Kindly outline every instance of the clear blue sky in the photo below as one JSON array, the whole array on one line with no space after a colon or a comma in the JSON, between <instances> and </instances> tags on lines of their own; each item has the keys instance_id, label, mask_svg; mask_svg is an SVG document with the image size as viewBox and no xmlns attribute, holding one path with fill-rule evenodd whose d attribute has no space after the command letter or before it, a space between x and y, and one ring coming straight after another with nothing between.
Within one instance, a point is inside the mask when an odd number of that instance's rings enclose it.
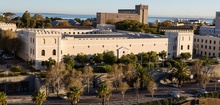
<instances>
[{"instance_id":1,"label":"clear blue sky","mask_svg":"<svg viewBox=\"0 0 220 105\"><path fill-rule=\"evenodd\" d=\"M0 7L0 12L9 12L22 13L27 10L32 13L55 13L76 14L82 14L95 15L97 11L98 12L117 12L118 9L133 9L135 4L136 5L141 4L145 4L149 5L149 15L152 16L156 16L177 17L205 17L214 18L215 14L216 11L220 10L220 0L1 0Z\"/></svg>"}]
</instances>

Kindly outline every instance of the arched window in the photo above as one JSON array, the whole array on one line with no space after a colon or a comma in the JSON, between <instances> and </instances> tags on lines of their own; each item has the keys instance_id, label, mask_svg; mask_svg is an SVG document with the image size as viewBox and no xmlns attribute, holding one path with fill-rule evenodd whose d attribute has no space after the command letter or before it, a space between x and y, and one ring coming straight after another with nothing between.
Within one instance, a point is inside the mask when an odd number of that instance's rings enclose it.
<instances>
[{"instance_id":1,"label":"arched window","mask_svg":"<svg viewBox=\"0 0 220 105\"><path fill-rule=\"evenodd\" d=\"M54 54L52 55L56 55L56 50L54 49L52 53Z\"/></svg>"},{"instance_id":2,"label":"arched window","mask_svg":"<svg viewBox=\"0 0 220 105\"><path fill-rule=\"evenodd\" d=\"M56 45L56 38L54 38L54 42Z\"/></svg>"},{"instance_id":3,"label":"arched window","mask_svg":"<svg viewBox=\"0 0 220 105\"><path fill-rule=\"evenodd\" d=\"M46 42L44 38L43 41L44 45Z\"/></svg>"},{"instance_id":4,"label":"arched window","mask_svg":"<svg viewBox=\"0 0 220 105\"><path fill-rule=\"evenodd\" d=\"M190 45L188 45L187 47L188 51L190 49Z\"/></svg>"},{"instance_id":5,"label":"arched window","mask_svg":"<svg viewBox=\"0 0 220 105\"><path fill-rule=\"evenodd\" d=\"M45 50L42 50L41 53L42 56L45 56Z\"/></svg>"}]
</instances>

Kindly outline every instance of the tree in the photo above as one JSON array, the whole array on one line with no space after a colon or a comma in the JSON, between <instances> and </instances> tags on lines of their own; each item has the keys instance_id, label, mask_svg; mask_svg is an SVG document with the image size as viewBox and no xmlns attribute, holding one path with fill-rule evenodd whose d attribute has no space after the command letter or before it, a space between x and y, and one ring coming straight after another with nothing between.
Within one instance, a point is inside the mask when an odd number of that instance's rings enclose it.
<instances>
[{"instance_id":1,"label":"tree","mask_svg":"<svg viewBox=\"0 0 220 105\"><path fill-rule=\"evenodd\" d=\"M75 56L75 60L78 64L79 63L82 65L84 65L85 62L88 62L89 59L87 55L82 53L78 53L76 57Z\"/></svg>"},{"instance_id":2,"label":"tree","mask_svg":"<svg viewBox=\"0 0 220 105\"><path fill-rule=\"evenodd\" d=\"M108 19L106 22L106 24L115 24L117 22L113 19Z\"/></svg>"},{"instance_id":3,"label":"tree","mask_svg":"<svg viewBox=\"0 0 220 105\"><path fill-rule=\"evenodd\" d=\"M115 64L113 65L112 65L111 69L108 74L109 74L110 78L114 79L113 80L113 84L115 88L116 86L116 91L118 88L117 87L119 86L119 82L121 81L123 76L123 72L122 65L121 64L117 65L119 64Z\"/></svg>"},{"instance_id":4,"label":"tree","mask_svg":"<svg viewBox=\"0 0 220 105\"><path fill-rule=\"evenodd\" d=\"M48 60L42 62L42 65L47 67L48 70L51 66L56 64L56 61L50 57Z\"/></svg>"},{"instance_id":5,"label":"tree","mask_svg":"<svg viewBox=\"0 0 220 105\"><path fill-rule=\"evenodd\" d=\"M138 75L137 73L139 80L140 78L140 87L143 88L146 86L147 86L148 83L153 80L152 75L145 69L141 67L137 68L138 70L137 69Z\"/></svg>"},{"instance_id":6,"label":"tree","mask_svg":"<svg viewBox=\"0 0 220 105\"><path fill-rule=\"evenodd\" d=\"M159 56L163 61L163 68L164 66L164 60L166 59L167 53L167 52L163 50L164 51L159 52Z\"/></svg>"},{"instance_id":7,"label":"tree","mask_svg":"<svg viewBox=\"0 0 220 105\"><path fill-rule=\"evenodd\" d=\"M129 84L128 86L127 82L122 82L122 80L119 84L118 90L121 92L123 99L123 105L124 105L124 99L125 93L129 88Z\"/></svg>"},{"instance_id":8,"label":"tree","mask_svg":"<svg viewBox=\"0 0 220 105\"><path fill-rule=\"evenodd\" d=\"M151 93L152 97L153 100L154 98L155 90L157 89L157 85L154 81L150 81L147 86L147 90Z\"/></svg>"},{"instance_id":9,"label":"tree","mask_svg":"<svg viewBox=\"0 0 220 105\"><path fill-rule=\"evenodd\" d=\"M54 65L47 71L46 82L51 85L54 89L56 92L58 97L59 91L60 90L62 85L63 85L64 81L64 79L65 75L66 77L67 72L65 68L65 64L61 62L59 63L57 63Z\"/></svg>"},{"instance_id":10,"label":"tree","mask_svg":"<svg viewBox=\"0 0 220 105\"><path fill-rule=\"evenodd\" d=\"M92 24L92 22L91 21L87 19L88 20L82 21L82 24L80 25L85 26L91 26Z\"/></svg>"},{"instance_id":11,"label":"tree","mask_svg":"<svg viewBox=\"0 0 220 105\"><path fill-rule=\"evenodd\" d=\"M72 57L72 55L71 57L68 53L68 55L64 55L63 60L65 64L67 70L72 70L72 69L74 66L74 61Z\"/></svg>"},{"instance_id":12,"label":"tree","mask_svg":"<svg viewBox=\"0 0 220 105\"><path fill-rule=\"evenodd\" d=\"M172 78L173 78L177 79L178 83L179 88L180 86L181 85L183 81L188 80L189 80L191 72L190 74L190 70L184 62L177 62L176 60L173 67L175 68L173 68L171 74L172 72Z\"/></svg>"},{"instance_id":13,"label":"tree","mask_svg":"<svg viewBox=\"0 0 220 105\"><path fill-rule=\"evenodd\" d=\"M74 20L80 23L83 21L79 18L75 18Z\"/></svg>"},{"instance_id":14,"label":"tree","mask_svg":"<svg viewBox=\"0 0 220 105\"><path fill-rule=\"evenodd\" d=\"M180 58L182 59L189 60L187 59L191 58L192 55L188 52L186 53L182 53L180 54Z\"/></svg>"},{"instance_id":15,"label":"tree","mask_svg":"<svg viewBox=\"0 0 220 105\"><path fill-rule=\"evenodd\" d=\"M16 13L9 12L5 12L7 13L3 13L3 14L5 17L6 22L10 22L13 18L15 14Z\"/></svg>"},{"instance_id":16,"label":"tree","mask_svg":"<svg viewBox=\"0 0 220 105\"><path fill-rule=\"evenodd\" d=\"M127 64L131 63L135 63L137 60L138 59L137 56L136 56L132 53L130 54L129 54L121 56L120 60L119 58L120 63Z\"/></svg>"},{"instance_id":17,"label":"tree","mask_svg":"<svg viewBox=\"0 0 220 105\"><path fill-rule=\"evenodd\" d=\"M26 10L22 16L21 21L22 21L25 28L28 28L30 26L30 22L31 18L30 13L27 11Z\"/></svg>"},{"instance_id":18,"label":"tree","mask_svg":"<svg viewBox=\"0 0 220 105\"><path fill-rule=\"evenodd\" d=\"M103 62L103 54L101 53L97 53L93 55L93 60L94 62L99 64Z\"/></svg>"},{"instance_id":19,"label":"tree","mask_svg":"<svg viewBox=\"0 0 220 105\"><path fill-rule=\"evenodd\" d=\"M44 92L36 91L35 92L32 96L32 101L37 105L42 105L42 104L46 99L46 94Z\"/></svg>"},{"instance_id":20,"label":"tree","mask_svg":"<svg viewBox=\"0 0 220 105\"><path fill-rule=\"evenodd\" d=\"M65 82L64 86L65 84L65 88L68 92L70 88L72 86L80 87L83 87L82 82L82 72L80 71L78 71L74 69L73 69L71 70L70 70L68 75L65 77L65 79L64 84Z\"/></svg>"},{"instance_id":21,"label":"tree","mask_svg":"<svg viewBox=\"0 0 220 105\"><path fill-rule=\"evenodd\" d=\"M89 95L90 81L90 80L93 76L93 68L90 66L85 66L83 69L83 74L87 84L87 91Z\"/></svg>"},{"instance_id":22,"label":"tree","mask_svg":"<svg viewBox=\"0 0 220 105\"><path fill-rule=\"evenodd\" d=\"M130 64L132 63L125 65L123 73L125 78L125 79L130 86L132 86L135 81L136 77L137 79L137 74L136 70L134 66L134 64Z\"/></svg>"},{"instance_id":23,"label":"tree","mask_svg":"<svg viewBox=\"0 0 220 105\"><path fill-rule=\"evenodd\" d=\"M172 26L172 22L167 20L168 21L164 21L160 23L159 22L159 27L171 27Z\"/></svg>"},{"instance_id":24,"label":"tree","mask_svg":"<svg viewBox=\"0 0 220 105\"><path fill-rule=\"evenodd\" d=\"M138 103L139 103L139 94L140 82L139 83L140 79L138 77L136 81L136 82L133 83L133 87L135 90L136 95Z\"/></svg>"},{"instance_id":25,"label":"tree","mask_svg":"<svg viewBox=\"0 0 220 105\"><path fill-rule=\"evenodd\" d=\"M17 34L13 32L10 30L5 30L7 31L3 31L0 37L1 48L8 52L12 54L13 52L15 55L16 51L18 51L20 48L21 42L18 38Z\"/></svg>"},{"instance_id":26,"label":"tree","mask_svg":"<svg viewBox=\"0 0 220 105\"><path fill-rule=\"evenodd\" d=\"M45 20L45 18L40 14L35 14L32 18L37 21L41 20Z\"/></svg>"},{"instance_id":27,"label":"tree","mask_svg":"<svg viewBox=\"0 0 220 105\"><path fill-rule=\"evenodd\" d=\"M67 91L67 96L70 101L71 99L71 105L77 105L78 100L79 102L80 95L81 95L83 91L81 87L73 86L71 87L70 88L68 92Z\"/></svg>"},{"instance_id":28,"label":"tree","mask_svg":"<svg viewBox=\"0 0 220 105\"><path fill-rule=\"evenodd\" d=\"M3 105L7 105L7 104L6 97L7 99L6 93L2 92L0 92L0 103Z\"/></svg>"},{"instance_id":29,"label":"tree","mask_svg":"<svg viewBox=\"0 0 220 105\"><path fill-rule=\"evenodd\" d=\"M97 91L98 91L97 97L100 98L102 98L102 105L105 105L106 101L107 98L110 97L111 93L110 86L104 83L105 84L101 84L98 89Z\"/></svg>"},{"instance_id":30,"label":"tree","mask_svg":"<svg viewBox=\"0 0 220 105\"><path fill-rule=\"evenodd\" d=\"M109 51L107 52L103 52L103 59L105 64L113 64L117 61L117 57L115 56L113 51Z\"/></svg>"},{"instance_id":31,"label":"tree","mask_svg":"<svg viewBox=\"0 0 220 105\"><path fill-rule=\"evenodd\" d=\"M61 21L63 22L59 22L58 25L59 26L65 26L70 27L72 25L67 21Z\"/></svg>"}]
</instances>

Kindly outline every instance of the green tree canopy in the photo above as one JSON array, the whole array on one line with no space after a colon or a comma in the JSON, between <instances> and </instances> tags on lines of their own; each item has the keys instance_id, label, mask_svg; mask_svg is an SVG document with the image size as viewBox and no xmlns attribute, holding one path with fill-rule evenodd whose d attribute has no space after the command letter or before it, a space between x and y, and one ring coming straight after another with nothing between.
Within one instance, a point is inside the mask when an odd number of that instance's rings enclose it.
<instances>
[{"instance_id":1,"label":"green tree canopy","mask_svg":"<svg viewBox=\"0 0 220 105\"><path fill-rule=\"evenodd\" d=\"M72 55L71 57L68 53L68 55L64 55L63 60L65 64L67 70L72 70L72 69L74 66L74 59L72 57Z\"/></svg>"},{"instance_id":2,"label":"green tree canopy","mask_svg":"<svg viewBox=\"0 0 220 105\"><path fill-rule=\"evenodd\" d=\"M7 99L6 93L2 92L0 92L0 101L2 104L3 105L7 105L7 104L6 97Z\"/></svg>"},{"instance_id":3,"label":"green tree canopy","mask_svg":"<svg viewBox=\"0 0 220 105\"><path fill-rule=\"evenodd\" d=\"M67 26L68 27L72 25L67 21L62 21L58 23L58 26Z\"/></svg>"},{"instance_id":4,"label":"green tree canopy","mask_svg":"<svg viewBox=\"0 0 220 105\"><path fill-rule=\"evenodd\" d=\"M186 53L182 53L180 54L180 58L182 59L189 60L187 59L191 58L192 55L188 52Z\"/></svg>"},{"instance_id":5,"label":"green tree canopy","mask_svg":"<svg viewBox=\"0 0 220 105\"><path fill-rule=\"evenodd\" d=\"M89 61L89 59L87 55L82 53L78 53L76 57L75 56L75 60L76 62L81 64L82 65L87 62Z\"/></svg>"},{"instance_id":6,"label":"green tree canopy","mask_svg":"<svg viewBox=\"0 0 220 105\"><path fill-rule=\"evenodd\" d=\"M30 22L31 18L30 13L27 11L26 10L22 16L21 20L23 23L24 27L28 28L30 26Z\"/></svg>"},{"instance_id":7,"label":"green tree canopy","mask_svg":"<svg viewBox=\"0 0 220 105\"><path fill-rule=\"evenodd\" d=\"M103 59L105 64L113 64L117 61L117 57L115 55L113 51L109 51L107 52L103 52Z\"/></svg>"},{"instance_id":8,"label":"green tree canopy","mask_svg":"<svg viewBox=\"0 0 220 105\"><path fill-rule=\"evenodd\" d=\"M81 93L82 95L83 89L81 87L73 86L71 87L70 88L68 92L67 91L67 96L70 101L71 99L71 105L77 105L77 103L79 100Z\"/></svg>"},{"instance_id":9,"label":"green tree canopy","mask_svg":"<svg viewBox=\"0 0 220 105\"><path fill-rule=\"evenodd\" d=\"M97 96L98 98L102 98L102 105L105 105L105 103L108 97L109 98L111 94L110 86L105 83L103 84L101 84L98 89L98 93Z\"/></svg>"},{"instance_id":10,"label":"green tree canopy","mask_svg":"<svg viewBox=\"0 0 220 105\"><path fill-rule=\"evenodd\" d=\"M46 96L44 92L36 91L35 92L32 96L32 101L37 105L42 105L42 103L46 100Z\"/></svg>"},{"instance_id":11,"label":"green tree canopy","mask_svg":"<svg viewBox=\"0 0 220 105\"><path fill-rule=\"evenodd\" d=\"M97 53L93 55L93 60L94 62L99 64L103 62L103 54L101 53Z\"/></svg>"}]
</instances>

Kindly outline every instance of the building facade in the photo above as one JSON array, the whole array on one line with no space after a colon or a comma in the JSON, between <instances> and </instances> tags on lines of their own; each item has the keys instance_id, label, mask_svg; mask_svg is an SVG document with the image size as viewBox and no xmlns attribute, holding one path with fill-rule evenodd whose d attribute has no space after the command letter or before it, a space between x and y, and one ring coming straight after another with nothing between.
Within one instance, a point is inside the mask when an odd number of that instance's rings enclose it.
<instances>
[{"instance_id":1,"label":"building facade","mask_svg":"<svg viewBox=\"0 0 220 105\"><path fill-rule=\"evenodd\" d=\"M158 53L164 50L168 52L168 58L172 58L177 57L182 53L188 52L192 54L193 32L191 31L182 31L184 30L175 31L173 30L167 31L165 37L164 35L138 34L137 33L133 34L125 32L117 32L105 31L94 29L89 30L65 29L25 29L17 31L19 37L23 42L21 50L18 55L25 60L29 61L33 60L36 62L35 65L36 68L41 67L41 62L46 60L50 57L58 62L62 60L63 55L71 54L73 57L80 53L87 54L85 55L91 56L96 53L102 53L105 51L113 51L115 55L119 58L123 55L132 53L136 54L144 52L154 51Z\"/></svg>"},{"instance_id":2,"label":"building facade","mask_svg":"<svg viewBox=\"0 0 220 105\"><path fill-rule=\"evenodd\" d=\"M137 5L136 4L135 9L120 9L119 8L118 13L102 13L98 12L96 16L97 22L99 24L105 24L109 21L117 22L119 21L128 20L126 19L131 20L136 20L142 23L143 23L147 24L148 22L148 5L144 5L140 4L142 5Z\"/></svg>"},{"instance_id":3,"label":"building facade","mask_svg":"<svg viewBox=\"0 0 220 105\"><path fill-rule=\"evenodd\" d=\"M197 55L205 56L214 57L220 57L220 37L207 35L208 36L200 35L195 35L194 38L194 53Z\"/></svg>"},{"instance_id":4,"label":"building facade","mask_svg":"<svg viewBox=\"0 0 220 105\"><path fill-rule=\"evenodd\" d=\"M10 23L6 23L0 22L0 34L2 30L10 30L15 31L16 29L16 24Z\"/></svg>"}]
</instances>

